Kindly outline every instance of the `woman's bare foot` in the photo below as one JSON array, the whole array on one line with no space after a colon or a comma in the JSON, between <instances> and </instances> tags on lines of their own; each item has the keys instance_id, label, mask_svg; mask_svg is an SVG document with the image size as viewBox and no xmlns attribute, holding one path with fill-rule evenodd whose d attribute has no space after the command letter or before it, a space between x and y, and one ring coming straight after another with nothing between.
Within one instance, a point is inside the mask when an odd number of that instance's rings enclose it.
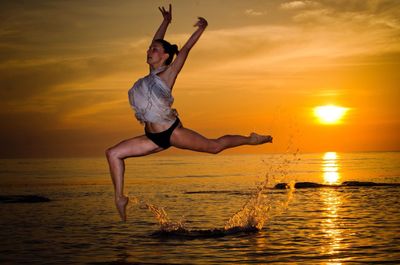
<instances>
[{"instance_id":1,"label":"woman's bare foot","mask_svg":"<svg viewBox=\"0 0 400 265\"><path fill-rule=\"evenodd\" d=\"M272 136L268 135L260 135L256 133L251 133L250 136L250 144L253 145L257 145L267 143L272 143Z\"/></svg>"},{"instance_id":2,"label":"woman's bare foot","mask_svg":"<svg viewBox=\"0 0 400 265\"><path fill-rule=\"evenodd\" d=\"M122 196L115 199L115 203L118 211L123 222L126 222L126 208L128 204L129 200L129 198L125 196Z\"/></svg>"}]
</instances>

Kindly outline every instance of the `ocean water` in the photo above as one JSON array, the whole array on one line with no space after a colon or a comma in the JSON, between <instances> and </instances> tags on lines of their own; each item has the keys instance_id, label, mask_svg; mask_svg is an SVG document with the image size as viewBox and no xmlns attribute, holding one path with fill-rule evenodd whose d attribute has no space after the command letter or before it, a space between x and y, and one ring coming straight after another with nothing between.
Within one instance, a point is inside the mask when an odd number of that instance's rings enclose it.
<instances>
[{"instance_id":1,"label":"ocean water","mask_svg":"<svg viewBox=\"0 0 400 265\"><path fill-rule=\"evenodd\" d=\"M155 156L127 159L124 191L130 196L127 223L120 222L113 201L113 189L105 158L65 159L20 159L0 160L0 264L254 264L274 263L323 264L400 264L400 168L400 152L337 153L333 152L308 154L295 152L283 154L244 155ZM274 188L277 183L287 183L287 189ZM50 200L40 202L42 197ZM40 197L26 197L33 194Z\"/></svg>"}]
</instances>

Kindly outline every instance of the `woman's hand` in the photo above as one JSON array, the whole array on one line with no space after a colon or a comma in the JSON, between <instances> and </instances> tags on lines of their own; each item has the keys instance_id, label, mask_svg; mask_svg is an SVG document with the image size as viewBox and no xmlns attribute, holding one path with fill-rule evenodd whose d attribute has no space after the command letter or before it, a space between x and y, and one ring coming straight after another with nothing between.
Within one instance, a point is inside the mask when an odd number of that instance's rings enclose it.
<instances>
[{"instance_id":1,"label":"woman's hand","mask_svg":"<svg viewBox=\"0 0 400 265\"><path fill-rule=\"evenodd\" d=\"M197 22L194 26L196 27L196 26L202 29L205 29L208 25L208 23L205 18L201 17L198 17L198 21Z\"/></svg>"},{"instance_id":2,"label":"woman's hand","mask_svg":"<svg viewBox=\"0 0 400 265\"><path fill-rule=\"evenodd\" d=\"M169 23L171 23L172 17L172 8L171 4L169 4L169 8L168 12L164 7L159 7L159 9L163 16L164 20L165 21Z\"/></svg>"},{"instance_id":3,"label":"woman's hand","mask_svg":"<svg viewBox=\"0 0 400 265\"><path fill-rule=\"evenodd\" d=\"M173 75L174 81L177 76L183 67L190 51L199 39L208 25L208 22L202 17L198 17L198 20L194 26L194 27L198 27L188 40L183 46L180 50L179 53L168 69Z\"/></svg>"}]
</instances>

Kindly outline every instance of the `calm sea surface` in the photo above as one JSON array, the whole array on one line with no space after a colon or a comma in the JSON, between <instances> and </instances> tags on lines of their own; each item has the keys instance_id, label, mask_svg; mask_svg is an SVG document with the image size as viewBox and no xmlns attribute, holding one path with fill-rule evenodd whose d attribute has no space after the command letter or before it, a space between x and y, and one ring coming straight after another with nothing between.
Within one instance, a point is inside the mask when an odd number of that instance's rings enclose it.
<instances>
[{"instance_id":1,"label":"calm sea surface","mask_svg":"<svg viewBox=\"0 0 400 265\"><path fill-rule=\"evenodd\" d=\"M400 264L400 185L400 152L329 153L299 154L174 156L151 156L127 160L125 184L125 191L130 197L127 223L121 223L113 203L113 190L105 158L81 159L48 159L0 160L0 264L242 264L287 263L310 264L383 264L387 263ZM14 195L35 195L49 198L48 202L24 202ZM288 183L303 182L307 188L286 189L274 189L275 184L282 182ZM359 181L351 185L341 185L348 181ZM388 185L374 185L366 182L383 183ZM310 187L316 184L323 184L328 186Z\"/></svg>"}]
</instances>

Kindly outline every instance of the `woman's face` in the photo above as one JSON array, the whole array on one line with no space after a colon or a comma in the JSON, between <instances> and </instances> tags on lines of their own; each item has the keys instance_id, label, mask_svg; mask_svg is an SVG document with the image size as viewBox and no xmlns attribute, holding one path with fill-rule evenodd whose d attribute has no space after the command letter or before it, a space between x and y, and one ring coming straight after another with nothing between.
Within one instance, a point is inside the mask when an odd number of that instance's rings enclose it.
<instances>
[{"instance_id":1,"label":"woman's face","mask_svg":"<svg viewBox=\"0 0 400 265\"><path fill-rule=\"evenodd\" d=\"M168 58L168 54L164 52L164 49L161 44L157 42L153 42L147 51L147 63L151 65L158 64L163 64L166 59Z\"/></svg>"}]
</instances>

